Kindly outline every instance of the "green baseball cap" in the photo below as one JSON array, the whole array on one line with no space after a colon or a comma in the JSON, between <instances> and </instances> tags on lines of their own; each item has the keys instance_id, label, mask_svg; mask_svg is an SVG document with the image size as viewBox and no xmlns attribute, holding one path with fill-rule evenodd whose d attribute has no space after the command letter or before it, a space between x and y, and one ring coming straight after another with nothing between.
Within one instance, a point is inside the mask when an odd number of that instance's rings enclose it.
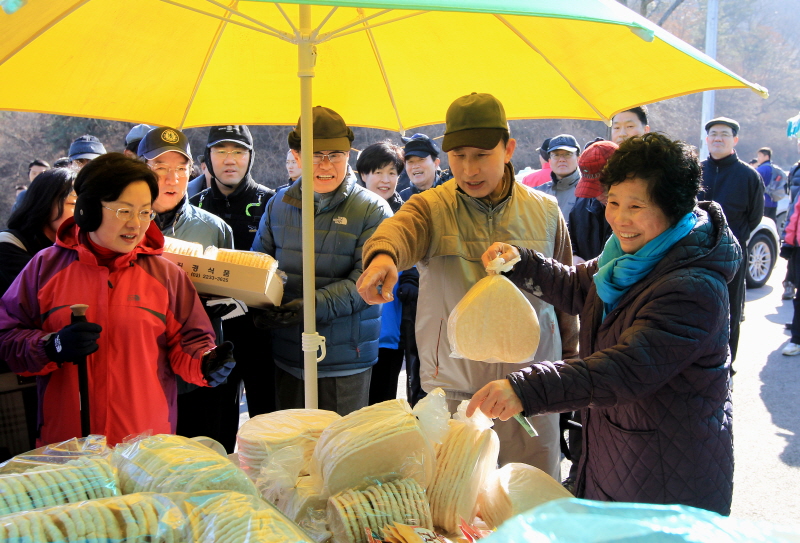
<instances>
[{"instance_id":1,"label":"green baseball cap","mask_svg":"<svg viewBox=\"0 0 800 543\"><path fill-rule=\"evenodd\" d=\"M340 115L331 109L317 105L312 111L313 125L313 152L327 151L342 151L349 152L355 135ZM301 122L299 118L296 128L288 134L288 141L290 148L299 150L301 138Z\"/></svg>"},{"instance_id":2,"label":"green baseball cap","mask_svg":"<svg viewBox=\"0 0 800 543\"><path fill-rule=\"evenodd\" d=\"M476 147L482 149L494 149L508 131L508 124L503 106L499 100L490 94L472 92L455 100L448 109L446 116L446 129L442 144L442 150L446 152L459 147Z\"/></svg>"}]
</instances>

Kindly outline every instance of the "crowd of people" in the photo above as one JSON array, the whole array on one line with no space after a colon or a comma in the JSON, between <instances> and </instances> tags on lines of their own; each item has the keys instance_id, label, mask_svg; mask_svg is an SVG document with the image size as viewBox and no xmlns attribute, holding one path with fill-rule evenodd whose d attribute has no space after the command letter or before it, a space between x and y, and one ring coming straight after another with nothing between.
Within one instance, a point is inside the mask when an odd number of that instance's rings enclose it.
<instances>
[{"instance_id":1,"label":"crowd of people","mask_svg":"<svg viewBox=\"0 0 800 543\"><path fill-rule=\"evenodd\" d=\"M518 180L512 162L517 143L510 133L502 103L490 94L473 93L456 99L448 110L442 144L421 133L395 142L359 142L360 152L353 157L354 133L340 115L327 107L313 107L312 168L317 329L326 339L326 355L318 368L318 407L341 414L396 397L399 376L405 364L407 399L413 405L437 386L444 389L451 412L464 400L493 418L500 441L500 464L524 461L560 480L562 453L573 461L564 485L577 496L601 500L684 504L730 513L733 473L731 382L744 301L747 240L763 215L772 216L770 149L760 149L758 171L737 157L739 123L723 116L705 124L709 154L701 163L692 147L651 129L645 105L615 115L609 141L599 137L582 145L569 133L548 137L538 150L542 168ZM193 156L186 134L175 128L137 125L127 135L122 153L108 152L96 136L81 135L54 166L35 159L0 240L0 359L13 373L36 378L34 434L38 445L81 435L76 363L84 359L88 369L92 433L107 435L110 445L143 431L210 436L233 453L243 390L250 416L304 406L301 124L287 135L285 184L272 190L253 177L256 144L247 125L210 126L205 147ZM522 260L507 274L535 308L542 332L536 356L522 364L495 364L452 357L446 329L449 314L495 258ZM179 268L161 257L165 236L221 248L258 251L275 257L286 276L282 304L222 321L235 306L208 303ZM71 322L70 305L88 303L87 322ZM789 219L787 242L799 247L798 212ZM532 439L512 415L525 415L540 435ZM787 176L796 202L800 168L796 165ZM796 311L797 331L791 342L800 354L800 317ZM786 289L800 283L790 272ZM441 169L441 154L447 154L449 169Z\"/></svg>"}]
</instances>

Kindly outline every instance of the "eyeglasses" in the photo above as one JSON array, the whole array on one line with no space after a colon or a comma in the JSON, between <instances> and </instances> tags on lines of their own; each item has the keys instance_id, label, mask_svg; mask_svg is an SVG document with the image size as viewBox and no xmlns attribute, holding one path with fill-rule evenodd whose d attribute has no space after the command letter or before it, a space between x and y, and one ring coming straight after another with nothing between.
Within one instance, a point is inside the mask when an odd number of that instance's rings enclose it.
<instances>
[{"instance_id":1,"label":"eyeglasses","mask_svg":"<svg viewBox=\"0 0 800 543\"><path fill-rule=\"evenodd\" d=\"M160 177L166 177L173 170L178 178L183 178L188 177L191 170L191 166L182 166L174 168L170 168L165 164L161 163L157 163L150 166L153 171Z\"/></svg>"},{"instance_id":2,"label":"eyeglasses","mask_svg":"<svg viewBox=\"0 0 800 543\"><path fill-rule=\"evenodd\" d=\"M332 164L336 164L344 162L347 159L348 153L343 152L339 151L335 151L327 154L319 153L314 153L312 159L312 163L316 165L321 164L326 157Z\"/></svg>"},{"instance_id":3,"label":"eyeglasses","mask_svg":"<svg viewBox=\"0 0 800 543\"><path fill-rule=\"evenodd\" d=\"M717 137L727 139L732 138L734 137L732 133L728 132L715 132L713 131L708 133L709 138L713 138Z\"/></svg>"},{"instance_id":4,"label":"eyeglasses","mask_svg":"<svg viewBox=\"0 0 800 543\"><path fill-rule=\"evenodd\" d=\"M232 155L234 159L239 159L249 154L249 150L237 149L228 151L223 149L211 149L211 155L219 158L226 159L230 155Z\"/></svg>"},{"instance_id":5,"label":"eyeglasses","mask_svg":"<svg viewBox=\"0 0 800 543\"><path fill-rule=\"evenodd\" d=\"M101 206L104 208L115 212L117 218L126 222L130 221L134 215L133 209L125 208L114 209L106 206ZM156 214L155 210L140 210L137 215L140 222L150 222L155 218Z\"/></svg>"},{"instance_id":6,"label":"eyeglasses","mask_svg":"<svg viewBox=\"0 0 800 543\"><path fill-rule=\"evenodd\" d=\"M571 158L575 156L575 152L565 151L555 151L550 153L550 156L559 159L567 159Z\"/></svg>"}]
</instances>

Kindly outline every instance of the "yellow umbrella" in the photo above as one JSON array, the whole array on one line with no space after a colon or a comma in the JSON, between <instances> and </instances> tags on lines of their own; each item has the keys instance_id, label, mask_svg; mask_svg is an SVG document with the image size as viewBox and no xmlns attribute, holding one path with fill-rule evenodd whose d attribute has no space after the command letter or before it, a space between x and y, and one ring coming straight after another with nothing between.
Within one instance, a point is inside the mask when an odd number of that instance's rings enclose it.
<instances>
[{"instance_id":1,"label":"yellow umbrella","mask_svg":"<svg viewBox=\"0 0 800 543\"><path fill-rule=\"evenodd\" d=\"M453 98L475 91L492 93L504 103L508 118L569 118L607 121L618 112L640 104L710 89L749 88L765 96L767 90L739 76L613 0L454 0L272 2L225 0L31 0L3 3L11 13L0 15L0 109L64 114L182 127L222 124L294 124L302 111L302 150L311 149L311 80L315 77L314 102L335 109L349 124L403 131L417 126L441 122ZM315 332L313 227L304 228L304 265L306 406L316 407L316 356L319 337ZM303 224L313 226L313 190L310 179L303 179ZM303 171L312 171L311 152L302 152Z\"/></svg>"}]
</instances>

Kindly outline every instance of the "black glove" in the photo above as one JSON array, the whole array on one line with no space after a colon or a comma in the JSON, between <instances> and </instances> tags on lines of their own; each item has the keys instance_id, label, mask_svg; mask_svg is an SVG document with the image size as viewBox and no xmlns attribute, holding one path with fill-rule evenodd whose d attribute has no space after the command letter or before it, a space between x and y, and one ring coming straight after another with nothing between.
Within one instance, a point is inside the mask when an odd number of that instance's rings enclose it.
<instances>
[{"instance_id":1,"label":"black glove","mask_svg":"<svg viewBox=\"0 0 800 543\"><path fill-rule=\"evenodd\" d=\"M46 342L44 348L49 359L60 364L64 362L71 362L93 353L99 349L98 341L102 328L99 324L88 322L78 322L67 326L51 336Z\"/></svg>"},{"instance_id":2,"label":"black glove","mask_svg":"<svg viewBox=\"0 0 800 543\"><path fill-rule=\"evenodd\" d=\"M236 362L232 354L234 346L230 341L226 341L207 353L202 357L201 370L205 379L211 387L216 387L224 382L234 367Z\"/></svg>"},{"instance_id":3,"label":"black glove","mask_svg":"<svg viewBox=\"0 0 800 543\"><path fill-rule=\"evenodd\" d=\"M205 311L210 320L220 319L232 312L237 308L237 305L233 303L223 304L218 304L211 306L206 305L212 299L205 298L201 298L202 304Z\"/></svg>"},{"instance_id":4,"label":"black glove","mask_svg":"<svg viewBox=\"0 0 800 543\"><path fill-rule=\"evenodd\" d=\"M787 244L783 244L780 249L779 256L782 258L789 260L791 259L794 253L797 248L796 246L789 245Z\"/></svg>"},{"instance_id":5,"label":"black glove","mask_svg":"<svg viewBox=\"0 0 800 543\"><path fill-rule=\"evenodd\" d=\"M298 298L280 306L275 306L266 308L262 311L254 314L254 323L256 327L264 329L279 328L283 328L293 326L303 322L303 302L302 298Z\"/></svg>"}]
</instances>

